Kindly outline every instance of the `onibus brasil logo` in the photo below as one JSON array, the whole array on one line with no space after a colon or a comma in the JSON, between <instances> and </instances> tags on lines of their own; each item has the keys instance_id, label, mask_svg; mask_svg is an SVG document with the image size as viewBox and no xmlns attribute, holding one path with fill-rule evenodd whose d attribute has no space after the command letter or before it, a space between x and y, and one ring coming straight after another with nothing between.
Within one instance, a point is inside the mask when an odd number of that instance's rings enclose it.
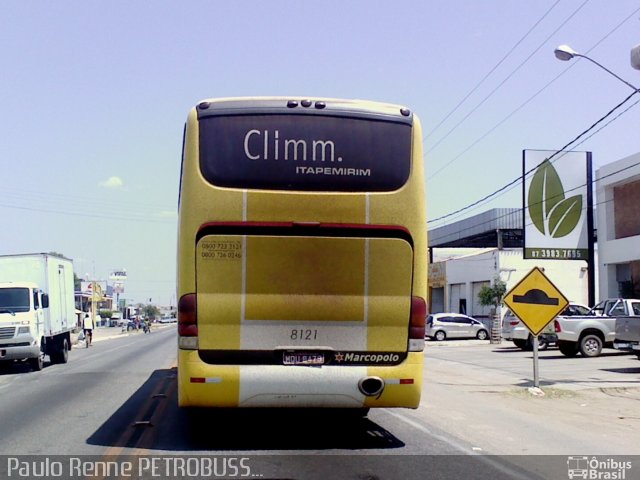
<instances>
[{"instance_id":1,"label":"onibus brasil logo","mask_svg":"<svg viewBox=\"0 0 640 480\"><path fill-rule=\"evenodd\" d=\"M565 198L565 193L559 174L548 159L541 163L533 177L528 191L528 211L534 225L542 235L557 238L565 237L575 229L579 222L582 214L582 195L580 194Z\"/></svg>"},{"instance_id":2,"label":"onibus brasil logo","mask_svg":"<svg viewBox=\"0 0 640 480\"><path fill-rule=\"evenodd\" d=\"M586 480L627 480L627 471L631 470L633 465L631 461L620 460L615 458L608 458L581 456L569 456L567 460L568 478L571 480L578 478Z\"/></svg>"}]
</instances>

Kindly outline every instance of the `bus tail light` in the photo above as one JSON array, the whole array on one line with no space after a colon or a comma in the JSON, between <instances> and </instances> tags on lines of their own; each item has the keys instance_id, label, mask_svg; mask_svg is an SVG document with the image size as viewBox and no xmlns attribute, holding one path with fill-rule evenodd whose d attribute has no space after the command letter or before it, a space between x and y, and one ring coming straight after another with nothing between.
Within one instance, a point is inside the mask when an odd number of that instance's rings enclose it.
<instances>
[{"instance_id":1,"label":"bus tail light","mask_svg":"<svg viewBox=\"0 0 640 480\"><path fill-rule=\"evenodd\" d=\"M426 305L426 301L422 298L417 296L412 296L411 301L411 313L409 339L417 339L424 340L425 336Z\"/></svg>"},{"instance_id":2,"label":"bus tail light","mask_svg":"<svg viewBox=\"0 0 640 480\"><path fill-rule=\"evenodd\" d=\"M412 352L421 352L424 350L425 342L425 327L427 308L425 299L417 296L411 296L411 309L410 318L408 350Z\"/></svg>"},{"instance_id":3,"label":"bus tail light","mask_svg":"<svg viewBox=\"0 0 640 480\"><path fill-rule=\"evenodd\" d=\"M197 316L197 297L195 293L189 293L191 294L186 294L181 297L178 303L178 335L181 337L198 337Z\"/></svg>"}]
</instances>

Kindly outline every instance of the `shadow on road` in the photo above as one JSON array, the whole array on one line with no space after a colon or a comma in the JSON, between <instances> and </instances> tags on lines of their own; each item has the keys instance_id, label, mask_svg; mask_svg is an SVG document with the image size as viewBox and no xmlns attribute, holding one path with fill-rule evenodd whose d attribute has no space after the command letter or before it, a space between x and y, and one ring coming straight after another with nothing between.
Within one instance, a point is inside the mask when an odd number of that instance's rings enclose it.
<instances>
[{"instance_id":1,"label":"shadow on road","mask_svg":"<svg viewBox=\"0 0 640 480\"><path fill-rule=\"evenodd\" d=\"M314 450L337 449L386 449L404 447L403 443L392 434L367 418L360 418L340 413L334 414L321 410L263 409L215 411L199 409L192 410L178 410L177 415L181 420L184 444L178 448L188 450ZM162 449L171 449L173 442L165 443L163 438L156 447Z\"/></svg>"},{"instance_id":2,"label":"shadow on road","mask_svg":"<svg viewBox=\"0 0 640 480\"><path fill-rule=\"evenodd\" d=\"M636 367L618 368L600 369L603 371L611 372L615 373L636 374L640 374L640 366Z\"/></svg>"},{"instance_id":3,"label":"shadow on road","mask_svg":"<svg viewBox=\"0 0 640 480\"><path fill-rule=\"evenodd\" d=\"M564 359L571 358L578 358L583 359L587 362L589 358L613 357L617 357L627 355L629 354L625 352L616 351L608 352L604 351L597 357L585 357L578 353L573 357L568 357L558 351L556 355L547 355L538 357L542 360Z\"/></svg>"},{"instance_id":4,"label":"shadow on road","mask_svg":"<svg viewBox=\"0 0 640 480\"><path fill-rule=\"evenodd\" d=\"M506 353L519 352L523 352L521 351L523 350L518 347L514 346L497 346L499 347L494 347L491 351L494 353Z\"/></svg>"},{"instance_id":5,"label":"shadow on road","mask_svg":"<svg viewBox=\"0 0 640 480\"><path fill-rule=\"evenodd\" d=\"M140 388L95 432L87 439L87 443L100 446L172 451L291 450L295 451L341 449L388 449L405 447L404 443L388 431L369 419L355 416L353 411L329 411L322 409L207 409L196 408L182 409L177 407L176 370L156 370Z\"/></svg>"},{"instance_id":6,"label":"shadow on road","mask_svg":"<svg viewBox=\"0 0 640 480\"><path fill-rule=\"evenodd\" d=\"M5 361L0 363L0 376L16 374L24 374L31 373L35 372L30 365L30 364L25 361L17 361L13 362ZM45 360L43 368L46 368L52 365L49 360Z\"/></svg>"}]
</instances>

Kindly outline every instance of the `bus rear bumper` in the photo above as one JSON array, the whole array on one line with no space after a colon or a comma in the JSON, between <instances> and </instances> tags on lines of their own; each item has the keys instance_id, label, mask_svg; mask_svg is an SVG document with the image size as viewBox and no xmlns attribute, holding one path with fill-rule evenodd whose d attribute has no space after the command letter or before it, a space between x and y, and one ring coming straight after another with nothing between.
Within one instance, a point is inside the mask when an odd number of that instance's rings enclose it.
<instances>
[{"instance_id":1,"label":"bus rear bumper","mask_svg":"<svg viewBox=\"0 0 640 480\"><path fill-rule=\"evenodd\" d=\"M403 363L393 366L324 366L244 365L240 366L210 365L201 360L197 351L178 350L179 405L183 407L263 407L362 408L395 407L418 408L422 386L423 352L410 352ZM379 378L383 383L382 391L374 396L365 395L359 387L364 379Z\"/></svg>"}]
</instances>

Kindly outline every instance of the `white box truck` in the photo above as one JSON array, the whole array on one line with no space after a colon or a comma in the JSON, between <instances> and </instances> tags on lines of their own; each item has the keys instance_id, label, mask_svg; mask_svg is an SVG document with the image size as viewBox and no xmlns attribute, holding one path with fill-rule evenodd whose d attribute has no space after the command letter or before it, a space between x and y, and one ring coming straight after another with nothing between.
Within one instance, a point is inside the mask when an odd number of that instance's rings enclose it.
<instances>
[{"instance_id":1,"label":"white box truck","mask_svg":"<svg viewBox=\"0 0 640 480\"><path fill-rule=\"evenodd\" d=\"M73 267L72 260L57 255L41 253L36 254L0 255L0 362L9 362L26 360L34 370L42 370L44 361L44 355L48 355L52 363L66 363L71 345L71 333L76 326Z\"/></svg>"}]
</instances>

